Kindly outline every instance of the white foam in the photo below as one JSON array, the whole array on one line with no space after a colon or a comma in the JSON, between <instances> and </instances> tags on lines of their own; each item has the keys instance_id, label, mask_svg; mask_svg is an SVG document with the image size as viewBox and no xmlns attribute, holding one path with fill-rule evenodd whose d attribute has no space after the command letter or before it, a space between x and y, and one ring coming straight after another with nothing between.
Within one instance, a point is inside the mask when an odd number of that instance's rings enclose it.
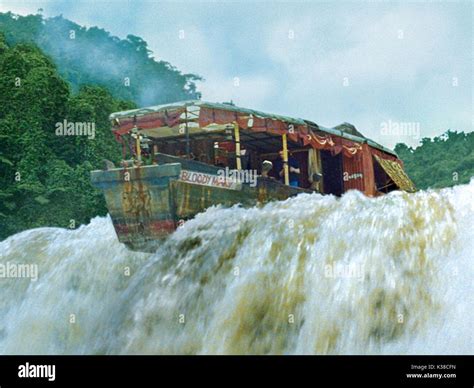
<instances>
[{"instance_id":1,"label":"white foam","mask_svg":"<svg viewBox=\"0 0 474 388\"><path fill-rule=\"evenodd\" d=\"M338 199L331 196L306 195L252 209L214 207L188 222L165 241L154 255L131 252L118 242L109 218L97 218L75 231L55 228L43 228L26 231L0 242L0 263L38 264L38 280L32 283L27 279L0 279L0 352L7 354L114 354L119 353L146 354L268 354L474 354L474 298L473 243L474 187L472 183L455 188L411 194L395 193L371 200L356 192L351 192Z\"/></svg>"}]
</instances>

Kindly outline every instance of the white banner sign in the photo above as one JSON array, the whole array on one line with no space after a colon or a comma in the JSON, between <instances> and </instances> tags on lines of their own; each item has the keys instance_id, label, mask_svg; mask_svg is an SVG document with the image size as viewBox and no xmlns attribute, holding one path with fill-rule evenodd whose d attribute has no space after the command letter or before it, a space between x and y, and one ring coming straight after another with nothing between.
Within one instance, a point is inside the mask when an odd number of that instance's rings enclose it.
<instances>
[{"instance_id":1,"label":"white banner sign","mask_svg":"<svg viewBox=\"0 0 474 388\"><path fill-rule=\"evenodd\" d=\"M205 173L194 171L185 170L181 170L179 180L186 182L200 185L236 190L240 190L242 186L240 182L221 176Z\"/></svg>"}]
</instances>

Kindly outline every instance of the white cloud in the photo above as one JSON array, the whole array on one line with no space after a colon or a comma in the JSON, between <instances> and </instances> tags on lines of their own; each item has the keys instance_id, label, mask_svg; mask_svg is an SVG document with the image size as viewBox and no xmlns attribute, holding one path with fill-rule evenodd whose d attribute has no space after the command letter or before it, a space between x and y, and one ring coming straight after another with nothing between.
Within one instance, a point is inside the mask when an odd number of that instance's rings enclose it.
<instances>
[{"instance_id":1,"label":"white cloud","mask_svg":"<svg viewBox=\"0 0 474 388\"><path fill-rule=\"evenodd\" d=\"M212 72L219 60L212 49L212 43L209 36L200 29L195 26L184 26L179 23L175 23L170 29L157 31L154 35L146 30L143 38L148 41L155 57L160 60L167 60L183 72L205 75Z\"/></svg>"},{"instance_id":2,"label":"white cloud","mask_svg":"<svg viewBox=\"0 0 474 388\"><path fill-rule=\"evenodd\" d=\"M35 14L41 6L36 4L28 3L13 2L2 0L0 2L0 12L3 13L10 12L21 15Z\"/></svg>"},{"instance_id":3,"label":"white cloud","mask_svg":"<svg viewBox=\"0 0 474 388\"><path fill-rule=\"evenodd\" d=\"M469 130L471 126L461 119L465 114L450 117L449 112L469 111L469 90L459 88L460 93L455 103L442 97L451 86L439 84L439 78L449 83L452 77L453 69L457 69L464 77L468 74L469 62L459 66L460 57L472 59L468 52L459 52L459 43L455 39L467 39L456 32L456 20L442 13L442 9L427 4L423 7L415 4L388 8L376 13L373 8L348 9L343 18L338 18L339 12L322 15L333 22L329 30L327 23L321 23L313 15L302 17L296 26L289 20L277 20L267 34L267 48L269 57L283 66L285 84L285 101L290 106L299 106L301 113L323 125L335 125L343 121L351 121L368 135L387 143L387 138L380 137L379 123L387 118L409 121L413 119L422 121L428 137L440 131L435 118L444 114L443 125L455 124L460 129ZM439 102L444 100L443 113L438 116ZM288 39L288 30L294 30L294 39ZM421 111L427 116L420 118L417 110ZM391 146L398 139L388 139ZM343 86L344 79L348 85ZM417 143L412 139L411 144Z\"/></svg>"},{"instance_id":4,"label":"white cloud","mask_svg":"<svg viewBox=\"0 0 474 388\"><path fill-rule=\"evenodd\" d=\"M272 98L276 91L276 87L271 78L263 76L244 76L226 77L219 74L215 74L206 78L206 82L201 85L202 95L203 100L222 102L231 100L237 105L250 107L254 109L261 109L265 106L265 102Z\"/></svg>"}]
</instances>

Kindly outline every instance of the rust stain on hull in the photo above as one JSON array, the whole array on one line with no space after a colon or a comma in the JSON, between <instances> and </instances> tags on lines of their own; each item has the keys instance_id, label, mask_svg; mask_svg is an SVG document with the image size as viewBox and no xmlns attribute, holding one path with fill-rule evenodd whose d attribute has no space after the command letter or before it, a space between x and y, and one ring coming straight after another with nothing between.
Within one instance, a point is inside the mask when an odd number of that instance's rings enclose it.
<instances>
[{"instance_id":1,"label":"rust stain on hull","mask_svg":"<svg viewBox=\"0 0 474 388\"><path fill-rule=\"evenodd\" d=\"M244 206L253 206L273 200L285 199L306 190L283 185L271 180L259 179L255 188L244 184L239 190L196 184L180 180L181 164L176 163L113 170L92 172L92 183L103 190L107 204L118 238L132 250L145 251L154 251L164 237L172 233L183 220L187 220L211 206L216 205L231 206L237 204ZM125 179L126 173L129 179Z\"/></svg>"}]
</instances>

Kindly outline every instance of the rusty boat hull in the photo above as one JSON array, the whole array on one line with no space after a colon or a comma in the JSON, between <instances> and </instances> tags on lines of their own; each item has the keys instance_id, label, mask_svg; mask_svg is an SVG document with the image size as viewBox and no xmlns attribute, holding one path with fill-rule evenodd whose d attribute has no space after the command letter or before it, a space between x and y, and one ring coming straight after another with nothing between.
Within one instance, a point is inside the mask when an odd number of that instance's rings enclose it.
<instances>
[{"instance_id":1,"label":"rusty boat hull","mask_svg":"<svg viewBox=\"0 0 474 388\"><path fill-rule=\"evenodd\" d=\"M231 206L238 204L247 207L275 200L283 200L309 190L288 186L272 179L258 177L254 183L223 183L219 178L219 167L162 154L157 158L158 164L143 166L91 171L91 183L103 192L114 227L119 240L132 250L149 252L155 251L164 238L174 231L184 222L214 205Z\"/></svg>"}]
</instances>

